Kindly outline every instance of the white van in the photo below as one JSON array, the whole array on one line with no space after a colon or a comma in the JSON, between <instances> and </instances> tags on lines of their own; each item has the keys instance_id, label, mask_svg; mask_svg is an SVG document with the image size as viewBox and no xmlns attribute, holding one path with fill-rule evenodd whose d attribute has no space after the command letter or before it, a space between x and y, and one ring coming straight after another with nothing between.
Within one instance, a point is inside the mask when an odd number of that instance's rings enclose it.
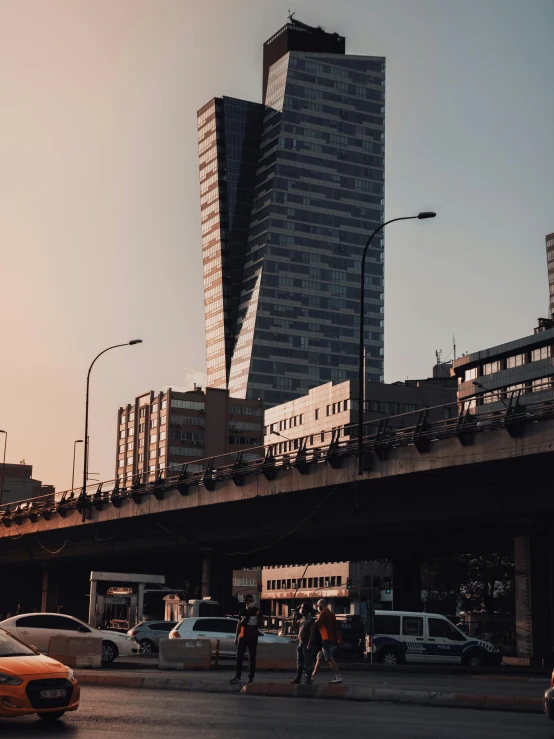
<instances>
[{"instance_id":1,"label":"white van","mask_svg":"<svg viewBox=\"0 0 554 739\"><path fill-rule=\"evenodd\" d=\"M380 663L393 665L414 662L467 665L475 668L487 665L499 665L503 659L500 652L492 643L468 637L441 614L401 611L382 611L376 610L374 618L374 634L368 645L368 651L372 649L375 660Z\"/></svg>"}]
</instances>

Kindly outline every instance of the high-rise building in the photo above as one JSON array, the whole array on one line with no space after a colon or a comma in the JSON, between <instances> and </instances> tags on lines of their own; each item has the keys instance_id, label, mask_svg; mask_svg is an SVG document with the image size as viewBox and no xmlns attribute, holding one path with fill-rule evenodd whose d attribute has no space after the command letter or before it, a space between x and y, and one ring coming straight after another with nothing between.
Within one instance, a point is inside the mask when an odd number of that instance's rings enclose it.
<instances>
[{"instance_id":1,"label":"high-rise building","mask_svg":"<svg viewBox=\"0 0 554 739\"><path fill-rule=\"evenodd\" d=\"M550 233L545 237L546 245L546 249L548 272L550 303L550 308L549 317L554 317L554 233Z\"/></svg>"},{"instance_id":2,"label":"high-rise building","mask_svg":"<svg viewBox=\"0 0 554 739\"><path fill-rule=\"evenodd\" d=\"M263 444L263 405L259 402L229 397L228 391L214 388L203 388L195 386L192 391L180 392L170 389L157 393L150 391L139 396L132 403L118 410L116 467L115 476L121 481L130 480L138 474L154 475L165 469L180 469L186 462L189 470L203 469L197 462L206 458L240 451Z\"/></svg>"},{"instance_id":3,"label":"high-rise building","mask_svg":"<svg viewBox=\"0 0 554 739\"><path fill-rule=\"evenodd\" d=\"M291 20L264 45L263 105L224 97L214 99L198 112L198 125L208 376L209 386L228 388L233 396L252 399L262 398L267 407L307 394L310 388L326 382L357 378L360 259L368 233L382 221L384 212L384 138L385 60L381 57L345 55L345 38ZM366 265L366 379L383 381L383 237L373 242Z\"/></svg>"}]
</instances>

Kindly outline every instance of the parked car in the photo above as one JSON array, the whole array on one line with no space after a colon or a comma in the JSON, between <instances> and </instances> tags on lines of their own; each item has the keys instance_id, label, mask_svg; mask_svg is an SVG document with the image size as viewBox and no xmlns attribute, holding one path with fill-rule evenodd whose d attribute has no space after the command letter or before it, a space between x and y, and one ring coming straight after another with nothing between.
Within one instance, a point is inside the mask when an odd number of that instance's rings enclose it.
<instances>
[{"instance_id":1,"label":"parked car","mask_svg":"<svg viewBox=\"0 0 554 739\"><path fill-rule=\"evenodd\" d=\"M36 713L41 720L48 722L53 722L61 718L66 711L75 711L79 708L80 691L72 669L51 658L42 655L36 650L28 646L0 627L0 717L18 717Z\"/></svg>"},{"instance_id":2,"label":"parked car","mask_svg":"<svg viewBox=\"0 0 554 739\"><path fill-rule=\"evenodd\" d=\"M444 664L461 664L476 668L488 665L499 665L503 659L501 653L493 643L469 637L457 628L442 614L400 611L375 611L373 637L368 639L376 661L391 665L409 662L420 662Z\"/></svg>"},{"instance_id":3,"label":"parked car","mask_svg":"<svg viewBox=\"0 0 554 739\"><path fill-rule=\"evenodd\" d=\"M238 619L229 617L212 618L186 618L180 621L169 634L169 639L182 638L209 638L212 646L212 653L215 653L218 640L219 642L219 654L224 657L235 657L237 651L234 643ZM290 643L290 638L267 633L259 630L259 643Z\"/></svg>"},{"instance_id":4,"label":"parked car","mask_svg":"<svg viewBox=\"0 0 554 739\"><path fill-rule=\"evenodd\" d=\"M128 636L133 637L137 640L140 646L140 652L145 654L159 652L159 639L168 637L171 630L179 623L175 621L155 621L143 620L127 632Z\"/></svg>"},{"instance_id":5,"label":"parked car","mask_svg":"<svg viewBox=\"0 0 554 739\"><path fill-rule=\"evenodd\" d=\"M554 670L551 677L551 687L545 691L544 698L544 708L545 714L549 720L554 720Z\"/></svg>"},{"instance_id":6,"label":"parked car","mask_svg":"<svg viewBox=\"0 0 554 739\"><path fill-rule=\"evenodd\" d=\"M125 634L113 631L93 629L81 620L69 615L57 613L32 613L18 615L0 622L0 627L20 639L26 644L34 646L40 653L47 653L49 648L49 641L52 636L81 637L89 637L102 639L102 664L109 664L119 656L129 656L139 653L139 643Z\"/></svg>"}]
</instances>

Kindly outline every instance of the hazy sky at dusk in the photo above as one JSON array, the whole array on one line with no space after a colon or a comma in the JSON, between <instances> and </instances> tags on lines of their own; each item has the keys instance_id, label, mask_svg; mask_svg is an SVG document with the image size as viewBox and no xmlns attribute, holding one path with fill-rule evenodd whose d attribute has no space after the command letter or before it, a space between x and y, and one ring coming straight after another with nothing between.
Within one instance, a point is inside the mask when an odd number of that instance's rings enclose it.
<instances>
[{"instance_id":1,"label":"hazy sky at dusk","mask_svg":"<svg viewBox=\"0 0 554 739\"><path fill-rule=\"evenodd\" d=\"M62 489L70 484L73 439L83 438L85 374L92 357L108 345L142 337L144 344L107 353L94 368L91 398L91 469L105 479L114 476L116 409L144 390L188 386L204 378L205 356L195 110L221 94L260 101L262 43L286 21L289 0L0 0L0 242L2 252L0 274L1 357L0 366L0 427L9 431L8 461L33 463L35 476ZM428 375L438 348L449 354L454 333L460 354L531 333L537 316L546 314L548 301L544 235L554 230L554 87L552 83L554 14L553 0L297 0L291 5L300 20L346 35L347 53L387 56L386 216L390 218L432 208L440 214L435 221L393 224L386 235L385 348L387 381Z\"/></svg>"}]
</instances>

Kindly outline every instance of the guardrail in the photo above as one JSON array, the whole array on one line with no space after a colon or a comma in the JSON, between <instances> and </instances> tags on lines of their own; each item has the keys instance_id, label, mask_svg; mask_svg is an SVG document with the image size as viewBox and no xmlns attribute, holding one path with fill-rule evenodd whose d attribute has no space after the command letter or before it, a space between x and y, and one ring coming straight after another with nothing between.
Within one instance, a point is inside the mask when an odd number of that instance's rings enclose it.
<instances>
[{"instance_id":1,"label":"guardrail","mask_svg":"<svg viewBox=\"0 0 554 739\"><path fill-rule=\"evenodd\" d=\"M183 464L177 468L173 465L162 469L155 473L141 473L124 480L116 479L89 486L30 499L0 506L0 521L4 526L21 525L25 519L35 522L42 518L48 520L56 514L63 518L72 510L77 509L85 519L91 509L102 510L107 504L119 508L124 500L132 500L138 506L149 496L161 501L167 491L177 489L184 497L194 488L201 486L212 492L217 482L232 480L237 487L243 485L246 477L261 474L272 481L280 470L296 469L302 474L309 474L315 464L329 464L334 468L339 468L345 458L357 455L357 424L343 428L287 441L287 451L276 453L277 448L284 442L258 447ZM364 428L378 425L378 431L363 437L364 469L369 472L374 457L380 460L386 459L394 448L413 444L421 455L429 452L431 442L456 436L463 446L471 445L476 434L498 429L506 429L513 438L522 437L525 425L554 418L554 399L533 402L528 394L522 405L519 390L512 393L504 408L475 413L471 402L446 404L366 422ZM450 417L432 421L428 419L441 413ZM412 422L408 425L401 425L401 421L409 416ZM319 436L321 444L313 445L314 436ZM453 407L458 411L451 415Z\"/></svg>"}]
</instances>

